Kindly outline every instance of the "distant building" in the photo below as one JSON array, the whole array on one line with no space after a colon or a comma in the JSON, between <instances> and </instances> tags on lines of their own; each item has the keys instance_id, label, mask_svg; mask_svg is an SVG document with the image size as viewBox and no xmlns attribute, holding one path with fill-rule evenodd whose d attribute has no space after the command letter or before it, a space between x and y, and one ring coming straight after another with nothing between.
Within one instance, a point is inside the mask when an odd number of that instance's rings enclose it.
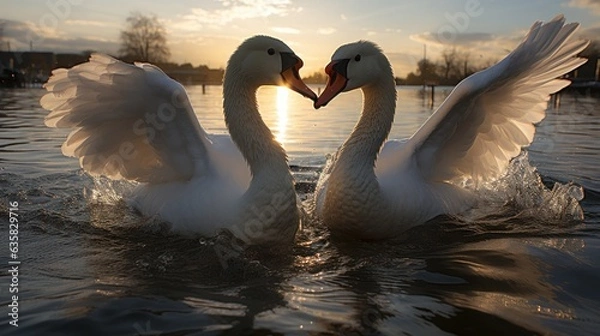
<instances>
[{"instance_id":1,"label":"distant building","mask_svg":"<svg viewBox=\"0 0 600 336\"><path fill-rule=\"evenodd\" d=\"M222 84L224 70L220 69L210 69L205 66L200 66L196 68L182 69L179 68L163 69L167 75L183 84L199 84L218 85Z\"/></svg>"},{"instance_id":2,"label":"distant building","mask_svg":"<svg viewBox=\"0 0 600 336\"><path fill-rule=\"evenodd\" d=\"M0 62L11 70L16 71L22 74L27 82L32 83L41 83L46 81L55 64L55 55L51 52L8 52L2 51L0 54Z\"/></svg>"},{"instance_id":3,"label":"distant building","mask_svg":"<svg viewBox=\"0 0 600 336\"><path fill-rule=\"evenodd\" d=\"M564 90L577 92L584 94L600 95L600 57L594 55L585 57L589 58L587 62L566 76L572 83Z\"/></svg>"},{"instance_id":4,"label":"distant building","mask_svg":"<svg viewBox=\"0 0 600 336\"><path fill-rule=\"evenodd\" d=\"M12 65L5 65L3 61L0 61L0 88L4 88L8 87L11 88L18 87L22 87L26 84L23 76L21 72L13 69Z\"/></svg>"},{"instance_id":5,"label":"distant building","mask_svg":"<svg viewBox=\"0 0 600 336\"><path fill-rule=\"evenodd\" d=\"M568 77L574 79L582 81L599 81L600 67L600 58L597 56L588 56L588 61L584 64L575 70L570 73Z\"/></svg>"},{"instance_id":6,"label":"distant building","mask_svg":"<svg viewBox=\"0 0 600 336\"><path fill-rule=\"evenodd\" d=\"M7 86L12 83L13 78L19 78L19 84L43 83L47 81L53 69L60 68L70 68L87 61L89 57L87 53L75 54L67 53L55 54L51 52L12 52L0 51L0 72L2 75L3 86ZM218 85L222 83L224 69L211 69L204 65L193 67L190 63L181 65L173 63L164 63L162 64L156 64L168 75L184 84L214 84Z\"/></svg>"},{"instance_id":7,"label":"distant building","mask_svg":"<svg viewBox=\"0 0 600 336\"><path fill-rule=\"evenodd\" d=\"M0 62L11 65L15 69L19 69L23 70L30 69L34 69L49 72L54 68L55 60L55 55L51 52L12 52L0 51Z\"/></svg>"},{"instance_id":8,"label":"distant building","mask_svg":"<svg viewBox=\"0 0 600 336\"><path fill-rule=\"evenodd\" d=\"M89 58L85 55L81 54L56 54L55 57L56 62L54 67L57 68L69 68L82 63L86 62Z\"/></svg>"}]
</instances>

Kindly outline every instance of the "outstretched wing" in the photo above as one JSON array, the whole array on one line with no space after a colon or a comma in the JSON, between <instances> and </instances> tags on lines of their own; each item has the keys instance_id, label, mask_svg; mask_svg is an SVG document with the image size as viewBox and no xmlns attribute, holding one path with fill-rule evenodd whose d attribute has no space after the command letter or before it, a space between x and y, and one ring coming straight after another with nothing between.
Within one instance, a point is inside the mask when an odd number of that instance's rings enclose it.
<instances>
[{"instance_id":1,"label":"outstretched wing","mask_svg":"<svg viewBox=\"0 0 600 336\"><path fill-rule=\"evenodd\" d=\"M196 118L185 90L182 85L170 78L158 68L149 64L127 64L105 55L93 54L89 61L69 69L55 69L45 86L48 93L41 98L42 107L51 111L44 120L48 127L74 128L62 146L62 154L79 158L81 167L90 174L107 176L113 179L123 179L156 183L179 180L187 180L195 176L208 173L211 168L209 151L212 144Z\"/></svg>"},{"instance_id":2,"label":"outstretched wing","mask_svg":"<svg viewBox=\"0 0 600 336\"><path fill-rule=\"evenodd\" d=\"M533 141L535 130L534 125L544 119L549 95L558 91L569 84L568 80L556 79L583 64L586 60L575 56L587 46L588 42L580 40L570 41L579 24L565 24L562 15L545 24L536 22L520 45L499 63L462 81L436 111L402 148L403 153L397 157L416 159L416 163L426 179L433 181L447 181L459 179L470 179L475 183L497 177L505 172L510 160L520 153L521 149Z\"/></svg>"}]
</instances>

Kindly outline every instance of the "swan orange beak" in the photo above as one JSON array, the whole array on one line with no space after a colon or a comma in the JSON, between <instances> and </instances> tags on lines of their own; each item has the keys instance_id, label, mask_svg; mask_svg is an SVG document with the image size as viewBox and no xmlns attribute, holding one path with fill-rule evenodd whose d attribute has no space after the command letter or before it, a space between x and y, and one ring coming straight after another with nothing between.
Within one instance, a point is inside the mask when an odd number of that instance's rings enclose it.
<instances>
[{"instance_id":1,"label":"swan orange beak","mask_svg":"<svg viewBox=\"0 0 600 336\"><path fill-rule=\"evenodd\" d=\"M349 60L344 59L339 61L333 61L328 64L325 69L326 74L330 77L323 92L314 103L314 108L317 109L326 105L341 92L344 90L348 82L348 79L346 74L346 70Z\"/></svg>"},{"instance_id":2,"label":"swan orange beak","mask_svg":"<svg viewBox=\"0 0 600 336\"><path fill-rule=\"evenodd\" d=\"M281 53L283 71L281 73L282 78L286 86L294 91L299 93L304 96L314 101L318 100L317 99L317 95L301 80L299 73L299 69L303 66L303 61L296 56L290 53Z\"/></svg>"}]
</instances>

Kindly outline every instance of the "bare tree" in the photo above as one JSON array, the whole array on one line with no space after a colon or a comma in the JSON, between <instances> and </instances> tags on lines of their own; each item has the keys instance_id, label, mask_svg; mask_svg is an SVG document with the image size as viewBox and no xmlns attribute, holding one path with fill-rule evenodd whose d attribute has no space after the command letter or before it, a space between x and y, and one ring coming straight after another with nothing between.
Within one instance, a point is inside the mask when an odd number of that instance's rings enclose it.
<instances>
[{"instance_id":1,"label":"bare tree","mask_svg":"<svg viewBox=\"0 0 600 336\"><path fill-rule=\"evenodd\" d=\"M434 63L426 59L420 59L417 64L417 76L419 76L423 84L427 84L431 82L438 82L437 69L437 65Z\"/></svg>"},{"instance_id":2,"label":"bare tree","mask_svg":"<svg viewBox=\"0 0 600 336\"><path fill-rule=\"evenodd\" d=\"M422 59L418 61L416 72L410 72L405 79L397 78L397 82L405 83L410 85L421 84L455 85L465 78L476 72L489 67L497 63L497 60L492 58L482 59L474 59L471 54L471 50L460 49L454 47L443 50L439 59L435 62L428 59Z\"/></svg>"},{"instance_id":3,"label":"bare tree","mask_svg":"<svg viewBox=\"0 0 600 336\"><path fill-rule=\"evenodd\" d=\"M158 20L157 16L146 16L136 12L130 15L126 20L127 25L125 30L121 31L121 46L120 53L122 58L128 61L142 61L158 63L167 61L170 55L166 40L166 32L164 27Z\"/></svg>"},{"instance_id":4,"label":"bare tree","mask_svg":"<svg viewBox=\"0 0 600 336\"><path fill-rule=\"evenodd\" d=\"M447 81L450 79L451 72L457 67L455 63L457 55L457 52L455 46L451 49L448 48L443 50L442 55L442 63L440 67L442 78Z\"/></svg>"},{"instance_id":5,"label":"bare tree","mask_svg":"<svg viewBox=\"0 0 600 336\"><path fill-rule=\"evenodd\" d=\"M457 52L455 56L454 63L453 75L457 78L465 78L477 71L473 66L471 60L471 55L469 50L465 50L467 51Z\"/></svg>"}]
</instances>

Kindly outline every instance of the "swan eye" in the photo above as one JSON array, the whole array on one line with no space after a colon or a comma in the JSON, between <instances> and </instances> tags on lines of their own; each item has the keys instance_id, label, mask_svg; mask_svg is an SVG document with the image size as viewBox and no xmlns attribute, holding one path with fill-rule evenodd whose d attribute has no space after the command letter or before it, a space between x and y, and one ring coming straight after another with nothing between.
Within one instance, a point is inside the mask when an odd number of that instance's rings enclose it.
<instances>
[{"instance_id":1,"label":"swan eye","mask_svg":"<svg viewBox=\"0 0 600 336\"><path fill-rule=\"evenodd\" d=\"M273 48L269 48L267 51L269 55L273 55L275 54L275 50Z\"/></svg>"},{"instance_id":2,"label":"swan eye","mask_svg":"<svg viewBox=\"0 0 600 336\"><path fill-rule=\"evenodd\" d=\"M354 59L357 63L358 62L361 60L361 55L359 54L355 56Z\"/></svg>"}]
</instances>

